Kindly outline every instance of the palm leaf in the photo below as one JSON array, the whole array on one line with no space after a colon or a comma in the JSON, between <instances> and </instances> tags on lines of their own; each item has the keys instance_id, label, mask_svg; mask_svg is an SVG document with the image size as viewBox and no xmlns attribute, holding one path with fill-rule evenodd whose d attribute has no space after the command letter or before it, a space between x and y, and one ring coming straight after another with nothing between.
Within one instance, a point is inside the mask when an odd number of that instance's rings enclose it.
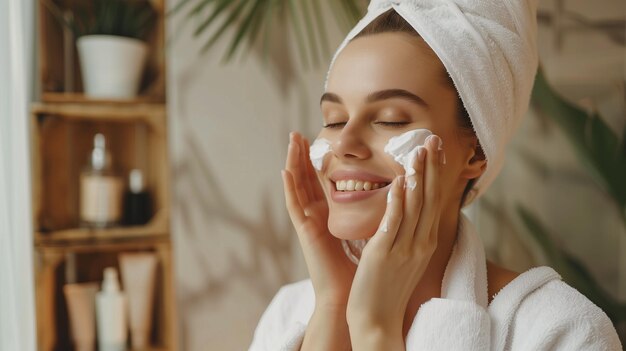
<instances>
[{"instance_id":1,"label":"palm leaf","mask_svg":"<svg viewBox=\"0 0 626 351\"><path fill-rule=\"evenodd\" d=\"M562 98L549 86L541 70L538 71L532 94L533 105L558 124L567 136L582 162L592 174L594 178L612 197L622 210L626 213L626 148L623 136L620 144L618 136L602 119L596 112L589 113Z\"/></svg>"},{"instance_id":2,"label":"palm leaf","mask_svg":"<svg viewBox=\"0 0 626 351\"><path fill-rule=\"evenodd\" d=\"M626 320L626 304L622 304L617 300L608 294L597 282L586 268L577 259L561 249L552 241L550 236L545 228L535 216L523 206L517 205L516 210L529 232L546 254L550 265L560 274L567 283L571 285L601 308L609 317L615 325Z\"/></svg>"},{"instance_id":3,"label":"palm leaf","mask_svg":"<svg viewBox=\"0 0 626 351\"><path fill-rule=\"evenodd\" d=\"M177 13L188 4L188 3L193 0L181 0L171 9L166 11L166 16L171 16L176 14Z\"/></svg>"},{"instance_id":4,"label":"palm leaf","mask_svg":"<svg viewBox=\"0 0 626 351\"><path fill-rule=\"evenodd\" d=\"M279 12L275 10L277 4L279 0L269 0L268 4L265 10L263 18L263 24L264 26L262 55L264 64L267 64L267 59L269 55L269 47L270 41L269 36L271 32L272 27L274 18L277 17L274 11ZM250 42L250 46L252 46L254 42Z\"/></svg>"},{"instance_id":5,"label":"palm leaf","mask_svg":"<svg viewBox=\"0 0 626 351\"><path fill-rule=\"evenodd\" d=\"M225 60L226 61L230 60L241 42L245 35L256 35L252 32L248 34L255 20L260 17L257 14L264 2L264 0L254 0L253 4L239 26L236 34L230 46L226 55Z\"/></svg>"},{"instance_id":6,"label":"palm leaf","mask_svg":"<svg viewBox=\"0 0 626 351\"><path fill-rule=\"evenodd\" d=\"M240 14L248 3L244 0L239 0L239 2L217 30L216 30L212 36L201 49L201 52L205 52L214 45L217 40L222 37L222 36L227 29L236 22Z\"/></svg>"},{"instance_id":7,"label":"palm leaf","mask_svg":"<svg viewBox=\"0 0 626 351\"><path fill-rule=\"evenodd\" d=\"M202 22L196 29L193 34L194 37L196 37L203 33L207 28L210 25L224 12L225 12L229 6L233 4L233 1L229 0L212 0L208 1L203 1L203 4L207 4L211 1L218 2L214 6L213 13ZM194 13L196 9L195 9L190 13Z\"/></svg>"},{"instance_id":8,"label":"palm leaf","mask_svg":"<svg viewBox=\"0 0 626 351\"><path fill-rule=\"evenodd\" d=\"M322 51L322 55L326 57L330 55L329 50L329 43L328 36L323 18L322 11L318 1L314 0L312 2L313 13L319 33L320 44Z\"/></svg>"},{"instance_id":9,"label":"palm leaf","mask_svg":"<svg viewBox=\"0 0 626 351\"><path fill-rule=\"evenodd\" d=\"M308 68L309 62L308 64L307 51L305 45L304 37L302 31L300 24L299 26L300 21L298 20L297 13L295 9L295 4L293 3L299 0L287 0L287 5L291 18L290 22L296 35L296 41L303 64L305 68Z\"/></svg>"},{"instance_id":10,"label":"palm leaf","mask_svg":"<svg viewBox=\"0 0 626 351\"><path fill-rule=\"evenodd\" d=\"M318 58L320 54L320 51L317 45L316 34L316 30L309 14L309 9L307 5L312 0L299 0L301 5L300 4L300 9L305 27L309 44L311 56L311 60L315 68L320 64Z\"/></svg>"},{"instance_id":11,"label":"palm leaf","mask_svg":"<svg viewBox=\"0 0 626 351\"><path fill-rule=\"evenodd\" d=\"M319 0L182 0L166 13L169 16L184 12L189 8L185 15L185 19L198 18L200 23L193 32L194 38L208 31L213 32L200 51L205 52L220 38L225 35L226 29L234 27L234 33L224 55L223 62L229 62L244 42L248 43L248 49L256 43L262 28L263 34L263 58L266 62L271 39L270 32L274 20L279 17L279 13L285 9L288 15L280 18L290 22L290 28L294 35L298 52L304 67L318 66L322 58L328 56L329 50L329 43ZM327 4L334 7L332 11L336 21L340 22L345 27L351 27L357 22L363 11L362 1L356 0L326 0ZM226 18L218 29L209 29L216 20L222 17ZM203 10L210 4L214 5L209 12Z\"/></svg>"}]
</instances>

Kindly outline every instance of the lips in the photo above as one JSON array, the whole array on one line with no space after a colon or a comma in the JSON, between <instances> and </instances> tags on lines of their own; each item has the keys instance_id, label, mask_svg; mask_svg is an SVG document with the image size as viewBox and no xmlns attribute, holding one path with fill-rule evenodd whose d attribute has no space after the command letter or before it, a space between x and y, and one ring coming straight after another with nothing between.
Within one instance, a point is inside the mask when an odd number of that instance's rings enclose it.
<instances>
[{"instance_id":1,"label":"lips","mask_svg":"<svg viewBox=\"0 0 626 351\"><path fill-rule=\"evenodd\" d=\"M340 170L332 173L329 178L329 185L332 200L339 203L346 203L363 200L371 197L379 193L387 193L391 179L383 177L363 171L353 170Z\"/></svg>"}]
</instances>

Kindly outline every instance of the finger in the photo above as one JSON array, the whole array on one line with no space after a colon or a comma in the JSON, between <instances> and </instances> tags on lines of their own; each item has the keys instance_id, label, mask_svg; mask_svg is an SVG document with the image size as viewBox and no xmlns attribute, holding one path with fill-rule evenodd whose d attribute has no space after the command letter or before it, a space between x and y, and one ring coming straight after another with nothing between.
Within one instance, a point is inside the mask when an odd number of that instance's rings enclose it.
<instances>
[{"instance_id":1,"label":"finger","mask_svg":"<svg viewBox=\"0 0 626 351\"><path fill-rule=\"evenodd\" d=\"M441 216L442 208L441 203L436 212L436 214L432 228L430 234L429 233L428 243L432 248L436 248L438 237L439 225Z\"/></svg>"},{"instance_id":2,"label":"finger","mask_svg":"<svg viewBox=\"0 0 626 351\"><path fill-rule=\"evenodd\" d=\"M423 146L417 154L413 163L413 167L415 170L415 174L408 176L406 180L406 186L404 202L403 218L402 223L398 231L398 236L394 245L394 249L398 249L408 251L412 250L412 243L414 239L419 218L422 210L424 199L424 170L425 166L424 162L427 151Z\"/></svg>"},{"instance_id":3,"label":"finger","mask_svg":"<svg viewBox=\"0 0 626 351\"><path fill-rule=\"evenodd\" d=\"M441 157L441 152L438 148L438 137L432 137L427 146L424 186L424 202L422 212L418 221L413 247L422 246L429 238L439 206L440 198L440 181L439 176Z\"/></svg>"},{"instance_id":4,"label":"finger","mask_svg":"<svg viewBox=\"0 0 626 351\"><path fill-rule=\"evenodd\" d=\"M389 252L394 245L394 241L396 238L397 232L403 217L403 212L402 210L404 194L404 176L399 176L392 182L387 198L387 208L377 231L368 243L368 246L378 246L385 252Z\"/></svg>"},{"instance_id":5,"label":"finger","mask_svg":"<svg viewBox=\"0 0 626 351\"><path fill-rule=\"evenodd\" d=\"M307 160L307 173L309 176L309 181L312 185L313 189L313 193L312 196L317 200L324 200L325 198L324 192L321 186L319 179L317 178L317 174L309 157ZM305 152L306 156L310 154L310 146L309 142L306 138L304 140Z\"/></svg>"},{"instance_id":6,"label":"finger","mask_svg":"<svg viewBox=\"0 0 626 351\"><path fill-rule=\"evenodd\" d=\"M304 183L303 179L302 164L301 166L300 155L301 151L299 146L297 142L295 141L293 133L290 136L290 141L288 149L288 153L286 163L286 170L289 171L292 176L295 188L297 189L296 193L302 206L304 207L308 204L309 200Z\"/></svg>"},{"instance_id":7,"label":"finger","mask_svg":"<svg viewBox=\"0 0 626 351\"><path fill-rule=\"evenodd\" d=\"M308 165L310 162L309 154L307 149L305 145L304 138L301 134L297 133L293 133L297 144L298 144L299 154L300 167L301 171L300 180L305 188L308 199L315 199L314 195L313 184L309 175L309 170Z\"/></svg>"},{"instance_id":8,"label":"finger","mask_svg":"<svg viewBox=\"0 0 626 351\"><path fill-rule=\"evenodd\" d=\"M295 227L298 228L303 224L306 218L303 207L299 201L296 193L297 191L293 179L291 172L287 170L281 170L281 173L283 181L284 192L286 204L287 209L290 217Z\"/></svg>"}]
</instances>

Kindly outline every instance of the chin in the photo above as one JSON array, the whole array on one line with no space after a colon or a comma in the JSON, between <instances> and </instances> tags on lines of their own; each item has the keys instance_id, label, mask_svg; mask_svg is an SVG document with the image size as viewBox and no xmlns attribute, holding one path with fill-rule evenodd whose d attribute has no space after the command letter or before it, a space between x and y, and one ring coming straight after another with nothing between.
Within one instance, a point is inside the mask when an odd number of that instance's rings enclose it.
<instances>
[{"instance_id":1,"label":"chin","mask_svg":"<svg viewBox=\"0 0 626 351\"><path fill-rule=\"evenodd\" d=\"M358 216L334 216L331 212L329 215L328 226L330 233L334 236L340 239L349 240L366 239L372 237L376 232L379 226L382 216L366 216L362 214ZM372 218L369 220L366 218Z\"/></svg>"}]
</instances>

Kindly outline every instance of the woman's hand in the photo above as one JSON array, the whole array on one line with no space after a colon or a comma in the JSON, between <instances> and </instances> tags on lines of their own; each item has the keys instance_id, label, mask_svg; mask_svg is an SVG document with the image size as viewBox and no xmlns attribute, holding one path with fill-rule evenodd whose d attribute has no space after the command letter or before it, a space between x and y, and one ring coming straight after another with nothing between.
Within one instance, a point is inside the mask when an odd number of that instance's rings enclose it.
<instances>
[{"instance_id":1,"label":"woman's hand","mask_svg":"<svg viewBox=\"0 0 626 351\"><path fill-rule=\"evenodd\" d=\"M440 189L439 174L444 152L437 150L439 141L432 137L415 160L415 174L406 179L399 177L392 182L386 211L378 230L364 248L352 286L348 302L347 317L354 349L358 349L359 340L363 340L363 345L372 345L372 341L377 342L376 337L382 335L396 342L394 349L404 348L402 331L404 315L410 298L423 275L437 246L437 235L440 216ZM362 339L370 337L369 342ZM412 190L410 185L416 185Z\"/></svg>"},{"instance_id":2,"label":"woman's hand","mask_svg":"<svg viewBox=\"0 0 626 351\"><path fill-rule=\"evenodd\" d=\"M356 269L355 265L346 257L341 246L340 240L334 237L328 230L328 204L314 169L309 158L309 142L299 134L294 132L290 134L290 141L286 163L286 168L282 173L286 203L289 214L297 233L316 296L316 309L327 308L336 311L340 309L344 315L352 282Z\"/></svg>"}]
</instances>

